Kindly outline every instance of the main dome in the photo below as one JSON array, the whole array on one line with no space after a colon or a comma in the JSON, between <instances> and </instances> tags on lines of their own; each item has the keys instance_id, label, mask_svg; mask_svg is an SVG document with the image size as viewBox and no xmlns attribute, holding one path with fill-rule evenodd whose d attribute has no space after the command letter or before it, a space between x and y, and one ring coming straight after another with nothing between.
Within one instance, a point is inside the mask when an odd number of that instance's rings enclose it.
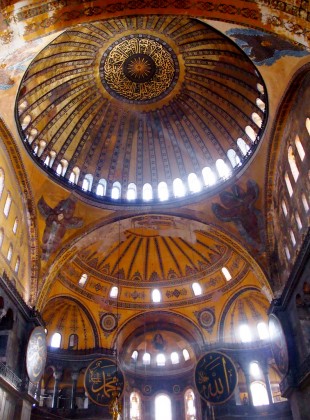
<instances>
[{"instance_id":1,"label":"main dome","mask_svg":"<svg viewBox=\"0 0 310 420\"><path fill-rule=\"evenodd\" d=\"M261 138L266 121L267 101L263 81L252 62L229 38L198 20L180 17L143 16L112 19L78 26L62 33L36 56L23 77L16 101L17 126L28 150L39 165L59 182L94 200L119 204L150 204L183 197L191 193L209 191L235 174L251 157Z\"/></svg>"}]
</instances>

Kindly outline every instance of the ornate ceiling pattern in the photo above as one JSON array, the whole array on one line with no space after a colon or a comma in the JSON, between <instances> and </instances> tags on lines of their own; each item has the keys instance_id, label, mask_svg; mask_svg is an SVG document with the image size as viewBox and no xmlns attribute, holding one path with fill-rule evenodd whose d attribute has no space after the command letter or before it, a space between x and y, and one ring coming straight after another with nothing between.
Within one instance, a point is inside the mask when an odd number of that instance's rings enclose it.
<instances>
[{"instance_id":1,"label":"ornate ceiling pattern","mask_svg":"<svg viewBox=\"0 0 310 420\"><path fill-rule=\"evenodd\" d=\"M86 24L64 32L38 54L29 67L22 81L17 100L17 122L26 146L36 161L58 180L63 179L70 188L87 190L97 200L110 199L113 186L117 181L121 188L121 199L125 199L129 185L135 184L138 199L142 200L143 187L147 182L153 188L156 201L158 183L165 181L172 196L173 180L180 178L186 185L188 174L195 173L203 185L202 171L206 166L212 169L220 182L226 179L216 171L216 162L223 159L232 174L248 161L261 137L266 120L267 101L263 81L253 64L241 50L225 36L197 20L178 17L139 16L116 19ZM234 164L226 157L229 149L237 156ZM247 152L242 151L236 142L242 137ZM104 184L104 190L99 196L98 187ZM253 134L246 133L246 126ZM83 185L86 177L88 185Z\"/></svg>"}]
</instances>

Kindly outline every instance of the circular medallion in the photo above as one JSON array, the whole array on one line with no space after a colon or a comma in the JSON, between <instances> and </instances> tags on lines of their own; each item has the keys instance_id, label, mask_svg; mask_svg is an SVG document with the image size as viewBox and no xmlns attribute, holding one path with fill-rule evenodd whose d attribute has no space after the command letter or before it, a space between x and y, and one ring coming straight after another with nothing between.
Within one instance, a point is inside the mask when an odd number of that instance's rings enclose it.
<instances>
[{"instance_id":1,"label":"circular medallion","mask_svg":"<svg viewBox=\"0 0 310 420\"><path fill-rule=\"evenodd\" d=\"M100 76L104 87L111 95L119 99L134 103L150 103L162 98L167 95L173 88L177 81L179 73L179 67L178 60L171 47L163 41L150 35L145 35L139 34L125 37L113 43L103 55L100 65Z\"/></svg>"},{"instance_id":2,"label":"circular medallion","mask_svg":"<svg viewBox=\"0 0 310 420\"><path fill-rule=\"evenodd\" d=\"M269 314L269 330L270 342L273 355L276 363L279 369L282 374L286 374L288 370L289 364L288 350L285 336L280 320L273 314Z\"/></svg>"},{"instance_id":3,"label":"circular medallion","mask_svg":"<svg viewBox=\"0 0 310 420\"><path fill-rule=\"evenodd\" d=\"M108 332L109 333L115 330L117 326L117 319L115 315L111 313L106 313L102 315L100 323L102 328L104 332Z\"/></svg>"},{"instance_id":4,"label":"circular medallion","mask_svg":"<svg viewBox=\"0 0 310 420\"><path fill-rule=\"evenodd\" d=\"M41 379L44 372L47 354L47 349L46 336L44 328L39 326L34 329L31 334L28 343L26 355L26 367L29 378L32 383L38 383Z\"/></svg>"},{"instance_id":5,"label":"circular medallion","mask_svg":"<svg viewBox=\"0 0 310 420\"><path fill-rule=\"evenodd\" d=\"M212 311L208 310L205 310L201 311L198 317L199 322L202 327L206 329L212 328L215 322L215 319L214 314Z\"/></svg>"},{"instance_id":6,"label":"circular medallion","mask_svg":"<svg viewBox=\"0 0 310 420\"><path fill-rule=\"evenodd\" d=\"M108 406L116 394L120 397L124 388L124 378L123 374L116 364L115 360L107 358L99 358L90 363L85 373L84 381L84 385L89 398L96 404L102 406Z\"/></svg>"},{"instance_id":7,"label":"circular medallion","mask_svg":"<svg viewBox=\"0 0 310 420\"><path fill-rule=\"evenodd\" d=\"M195 371L195 381L196 387L200 395L204 400L213 405L222 404L232 397L237 383L237 372L233 361L223 353L219 352L209 352L200 358L197 364Z\"/></svg>"}]
</instances>

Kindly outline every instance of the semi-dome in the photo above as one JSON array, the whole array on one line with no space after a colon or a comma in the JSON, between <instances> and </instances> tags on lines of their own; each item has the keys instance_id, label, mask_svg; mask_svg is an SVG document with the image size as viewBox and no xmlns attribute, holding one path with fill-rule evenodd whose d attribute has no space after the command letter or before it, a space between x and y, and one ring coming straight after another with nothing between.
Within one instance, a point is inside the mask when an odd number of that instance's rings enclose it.
<instances>
[{"instance_id":1,"label":"semi-dome","mask_svg":"<svg viewBox=\"0 0 310 420\"><path fill-rule=\"evenodd\" d=\"M266 119L267 102L263 80L251 61L230 39L206 24L194 19L178 17L139 16L106 20L78 26L62 33L36 56L26 72L20 86L16 104L17 125L28 150L39 164L59 182L97 201L120 203L156 203L212 189L239 171L251 157L261 138Z\"/></svg>"}]
</instances>

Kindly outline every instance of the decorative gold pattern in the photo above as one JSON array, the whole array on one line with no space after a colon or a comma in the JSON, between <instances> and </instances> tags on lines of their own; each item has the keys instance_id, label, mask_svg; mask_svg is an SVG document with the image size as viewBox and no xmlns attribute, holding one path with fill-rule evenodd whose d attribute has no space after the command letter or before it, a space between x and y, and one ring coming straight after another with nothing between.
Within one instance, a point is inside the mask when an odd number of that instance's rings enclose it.
<instances>
[{"instance_id":1,"label":"decorative gold pattern","mask_svg":"<svg viewBox=\"0 0 310 420\"><path fill-rule=\"evenodd\" d=\"M178 66L176 56L168 46L157 38L156 40L148 35L138 35L124 40L121 42L116 41L112 47L110 52L103 55L100 72L104 86L111 95L133 101L149 101L162 96L168 94L176 78Z\"/></svg>"}]
</instances>

